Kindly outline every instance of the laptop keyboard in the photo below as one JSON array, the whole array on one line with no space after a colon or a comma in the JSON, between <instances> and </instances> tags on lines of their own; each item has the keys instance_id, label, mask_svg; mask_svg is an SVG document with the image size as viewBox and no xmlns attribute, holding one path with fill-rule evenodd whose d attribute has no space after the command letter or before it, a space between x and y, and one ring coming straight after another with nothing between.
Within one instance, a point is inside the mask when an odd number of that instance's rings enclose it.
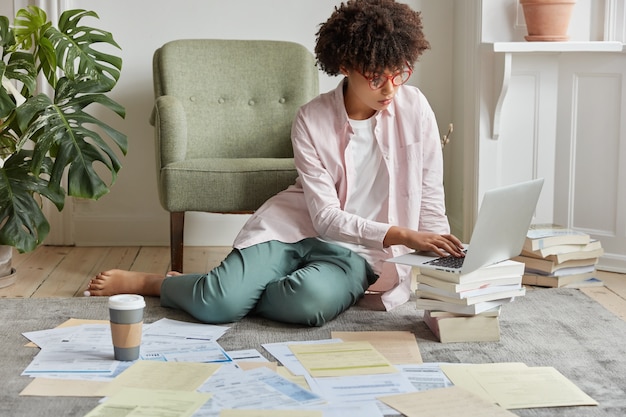
<instances>
[{"instance_id":1,"label":"laptop keyboard","mask_svg":"<svg viewBox=\"0 0 626 417\"><path fill-rule=\"evenodd\" d=\"M435 266L439 266L447 268L455 269L460 268L463 264L465 257L444 256L446 257L440 257L424 263L426 264Z\"/></svg>"}]
</instances>

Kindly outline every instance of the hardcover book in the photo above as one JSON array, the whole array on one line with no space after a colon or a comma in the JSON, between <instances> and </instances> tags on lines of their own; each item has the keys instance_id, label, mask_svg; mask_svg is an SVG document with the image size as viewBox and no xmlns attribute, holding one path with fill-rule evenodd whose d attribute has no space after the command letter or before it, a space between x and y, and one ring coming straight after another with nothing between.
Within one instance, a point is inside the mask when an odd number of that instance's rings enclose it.
<instances>
[{"instance_id":1,"label":"hardcover book","mask_svg":"<svg viewBox=\"0 0 626 417\"><path fill-rule=\"evenodd\" d=\"M468 316L438 311L424 311L424 322L429 328L441 343L470 342L487 342L500 340L499 311L499 307L477 315Z\"/></svg>"},{"instance_id":2,"label":"hardcover book","mask_svg":"<svg viewBox=\"0 0 626 417\"><path fill-rule=\"evenodd\" d=\"M524 250L533 251L556 245L571 244L580 244L585 245L591 242L590 236L586 233L554 224L534 224L529 227L523 248Z\"/></svg>"},{"instance_id":3,"label":"hardcover book","mask_svg":"<svg viewBox=\"0 0 626 417\"><path fill-rule=\"evenodd\" d=\"M452 303L439 300L424 298L416 298L416 308L419 310L436 310L449 312L466 315L475 315L497 307L510 302L514 299L510 298L487 301L469 305L464 305L456 303Z\"/></svg>"},{"instance_id":4,"label":"hardcover book","mask_svg":"<svg viewBox=\"0 0 626 417\"><path fill-rule=\"evenodd\" d=\"M525 266L523 263L512 260L506 260L501 262L497 263L478 269L466 274L459 274L437 269L420 269L418 273L424 275L459 284L474 283L484 281L493 278L499 278L506 276L523 275Z\"/></svg>"},{"instance_id":5,"label":"hardcover book","mask_svg":"<svg viewBox=\"0 0 626 417\"><path fill-rule=\"evenodd\" d=\"M445 302L449 304L457 304L461 306L467 306L479 303L501 299L506 298L513 298L525 295L525 287L497 292L489 294L483 294L462 298L450 297L423 290L416 290L415 293L417 297L422 299L425 298L437 300ZM444 309L443 309L445 311L449 311Z\"/></svg>"}]
</instances>

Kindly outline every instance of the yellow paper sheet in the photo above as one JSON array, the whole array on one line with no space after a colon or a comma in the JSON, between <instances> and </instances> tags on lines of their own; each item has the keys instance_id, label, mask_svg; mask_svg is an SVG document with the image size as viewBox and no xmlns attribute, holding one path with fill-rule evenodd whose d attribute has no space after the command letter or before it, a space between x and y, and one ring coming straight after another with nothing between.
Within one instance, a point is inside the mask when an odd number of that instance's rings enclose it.
<instances>
[{"instance_id":1,"label":"yellow paper sheet","mask_svg":"<svg viewBox=\"0 0 626 417\"><path fill-rule=\"evenodd\" d=\"M202 393L187 391L155 390L132 388L127 388L112 396L88 413L85 417L116 417L122 415L183 417L190 417L211 397L211 393ZM122 410L129 412L122 414Z\"/></svg>"},{"instance_id":2,"label":"yellow paper sheet","mask_svg":"<svg viewBox=\"0 0 626 417\"><path fill-rule=\"evenodd\" d=\"M455 386L459 386L476 395L492 403L496 403L496 401L489 392L484 389L469 371L472 368L478 369L485 368L492 370L497 370L505 374L512 373L519 369L527 368L526 364L518 362L513 362L509 363L499 363L477 364L440 364L441 369Z\"/></svg>"},{"instance_id":3,"label":"yellow paper sheet","mask_svg":"<svg viewBox=\"0 0 626 417\"><path fill-rule=\"evenodd\" d=\"M470 373L496 401L501 406L508 409L568 406L598 405L596 401L582 391L572 382L552 367L529 367L507 372L498 370L482 369L470 369Z\"/></svg>"},{"instance_id":4,"label":"yellow paper sheet","mask_svg":"<svg viewBox=\"0 0 626 417\"><path fill-rule=\"evenodd\" d=\"M586 394L554 368L550 367L529 367L522 363L497 363L495 364L442 364L441 368L454 385L461 387L487 400L508 409L589 405L597 405L597 402Z\"/></svg>"},{"instance_id":5,"label":"yellow paper sheet","mask_svg":"<svg viewBox=\"0 0 626 417\"><path fill-rule=\"evenodd\" d=\"M291 350L311 376L316 377L345 376L352 375L382 374L398 372L396 368L379 352L368 342L357 341L359 342L348 342L317 344L302 344L288 345Z\"/></svg>"},{"instance_id":6,"label":"yellow paper sheet","mask_svg":"<svg viewBox=\"0 0 626 417\"><path fill-rule=\"evenodd\" d=\"M414 334L408 331L364 331L358 332L332 331L330 337L340 339L345 342L356 341L367 341L393 364L399 365L402 364L419 364L423 363L420 351Z\"/></svg>"},{"instance_id":7,"label":"yellow paper sheet","mask_svg":"<svg viewBox=\"0 0 626 417\"><path fill-rule=\"evenodd\" d=\"M219 417L323 417L323 412L315 410L239 410L228 409L220 411Z\"/></svg>"},{"instance_id":8,"label":"yellow paper sheet","mask_svg":"<svg viewBox=\"0 0 626 417\"><path fill-rule=\"evenodd\" d=\"M450 387L448 388L441 388L418 392L390 396L380 397L378 399L395 409L407 417L448 417L452 416L475 417L512 417L516 415L507 410L481 398L462 388L458 387Z\"/></svg>"},{"instance_id":9,"label":"yellow paper sheet","mask_svg":"<svg viewBox=\"0 0 626 417\"><path fill-rule=\"evenodd\" d=\"M278 366L276 362L247 362L243 361L241 362L237 362L237 366L239 366L244 371L258 368L263 367L265 367L274 371L276 371L276 370Z\"/></svg>"},{"instance_id":10,"label":"yellow paper sheet","mask_svg":"<svg viewBox=\"0 0 626 417\"><path fill-rule=\"evenodd\" d=\"M108 382L83 380L52 379L46 378L34 378L29 385L25 387L19 395L22 396L51 396L62 397L66 396L77 397L99 397L98 392L105 388Z\"/></svg>"},{"instance_id":11,"label":"yellow paper sheet","mask_svg":"<svg viewBox=\"0 0 626 417\"><path fill-rule=\"evenodd\" d=\"M129 388L139 388L153 390L163 389L167 390L188 391L194 391L198 388L211 376L218 370L221 365L210 363L174 362L137 361L114 379L104 389L99 392L102 396L110 396L115 394L119 391Z\"/></svg>"}]
</instances>

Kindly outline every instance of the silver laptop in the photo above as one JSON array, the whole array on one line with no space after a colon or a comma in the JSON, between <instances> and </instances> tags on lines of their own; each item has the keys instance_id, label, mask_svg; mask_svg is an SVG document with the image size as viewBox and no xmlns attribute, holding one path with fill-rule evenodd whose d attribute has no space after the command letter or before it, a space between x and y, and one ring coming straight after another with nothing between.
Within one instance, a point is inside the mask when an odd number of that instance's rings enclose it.
<instances>
[{"instance_id":1,"label":"silver laptop","mask_svg":"<svg viewBox=\"0 0 626 417\"><path fill-rule=\"evenodd\" d=\"M520 254L534 213L543 184L543 179L538 179L486 191L484 196L470 241L466 248L466 256L462 258L430 256L433 253L415 252L389 259L389 262L408 264L424 269L437 269L460 274L466 274L483 267L509 259Z\"/></svg>"}]
</instances>

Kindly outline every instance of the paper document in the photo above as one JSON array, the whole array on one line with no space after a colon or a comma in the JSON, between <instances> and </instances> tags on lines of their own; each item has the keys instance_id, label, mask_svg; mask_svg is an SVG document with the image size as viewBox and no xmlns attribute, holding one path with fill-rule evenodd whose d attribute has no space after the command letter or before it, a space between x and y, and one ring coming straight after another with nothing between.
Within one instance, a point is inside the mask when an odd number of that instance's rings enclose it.
<instances>
[{"instance_id":1,"label":"paper document","mask_svg":"<svg viewBox=\"0 0 626 417\"><path fill-rule=\"evenodd\" d=\"M75 380L63 379L39 378L35 378L20 392L19 396L26 396L67 397L98 397L98 392L104 388L108 382L98 381Z\"/></svg>"},{"instance_id":2,"label":"paper document","mask_svg":"<svg viewBox=\"0 0 626 417\"><path fill-rule=\"evenodd\" d=\"M316 394L284 378L275 372L267 368L257 368L247 371L242 371L231 368L219 369L219 371L198 388L198 392L211 392L213 396L210 402L205 405L198 413L202 415L210 415L210 410L233 409L246 409L299 408L323 404L326 401Z\"/></svg>"},{"instance_id":3,"label":"paper document","mask_svg":"<svg viewBox=\"0 0 626 417\"><path fill-rule=\"evenodd\" d=\"M470 369L470 373L490 394L501 407L509 409L568 406L597 405L596 401L586 394L553 367L530 367L506 373L484 369Z\"/></svg>"},{"instance_id":4,"label":"paper document","mask_svg":"<svg viewBox=\"0 0 626 417\"><path fill-rule=\"evenodd\" d=\"M307 370L302 365L298 359L289 347L290 345L297 344L317 344L336 343L341 342L341 339L322 339L324 340L304 341L294 341L286 342L268 343L262 345L265 349L293 374L298 376L307 375Z\"/></svg>"},{"instance_id":5,"label":"paper document","mask_svg":"<svg viewBox=\"0 0 626 417\"><path fill-rule=\"evenodd\" d=\"M220 412L219 417L324 417L324 413L322 411L308 410L239 410L227 409Z\"/></svg>"},{"instance_id":6,"label":"paper document","mask_svg":"<svg viewBox=\"0 0 626 417\"><path fill-rule=\"evenodd\" d=\"M372 401L381 396L412 392L416 390L409 380L401 373L388 374L351 376L315 378L312 387L313 391L332 402L342 403Z\"/></svg>"},{"instance_id":7,"label":"paper document","mask_svg":"<svg viewBox=\"0 0 626 417\"><path fill-rule=\"evenodd\" d=\"M398 372L382 354L373 348L369 342L346 342L327 344L296 344L288 346L296 357L312 377L320 377L381 374Z\"/></svg>"},{"instance_id":8,"label":"paper document","mask_svg":"<svg viewBox=\"0 0 626 417\"><path fill-rule=\"evenodd\" d=\"M220 364L204 363L170 362L144 361L137 361L125 371L108 384L106 388L98 394L105 396L109 396L114 394L121 390L125 390L129 388L158 389L165 389L179 391L195 391L199 387L214 373L219 369Z\"/></svg>"},{"instance_id":9,"label":"paper document","mask_svg":"<svg viewBox=\"0 0 626 417\"><path fill-rule=\"evenodd\" d=\"M367 341L393 364L409 364L413 363L418 364L423 363L420 351L414 334L408 331L363 331L359 332L339 331L331 331L331 337L340 339L345 342L354 341Z\"/></svg>"},{"instance_id":10,"label":"paper document","mask_svg":"<svg viewBox=\"0 0 626 417\"><path fill-rule=\"evenodd\" d=\"M42 349L35 357L22 373L22 375L31 376L68 373L89 375L109 375L113 374L117 367L118 361L113 360L113 347L108 345L104 348L96 346L67 344L69 345L61 347Z\"/></svg>"},{"instance_id":11,"label":"paper document","mask_svg":"<svg viewBox=\"0 0 626 417\"><path fill-rule=\"evenodd\" d=\"M530 367L520 363L499 363L497 364L474 364L442 365L442 369L454 384L508 409L568 406L597 405L597 402L586 394L553 367Z\"/></svg>"},{"instance_id":12,"label":"paper document","mask_svg":"<svg viewBox=\"0 0 626 417\"><path fill-rule=\"evenodd\" d=\"M191 417L197 409L209 399L211 395L207 393L202 393L185 391L153 390L134 388L128 388L110 397L104 402L100 404L84 417L142 416Z\"/></svg>"},{"instance_id":13,"label":"paper document","mask_svg":"<svg viewBox=\"0 0 626 417\"><path fill-rule=\"evenodd\" d=\"M143 335L143 341L154 342L159 342L166 343L171 338L178 340L182 339L212 341L216 340L229 330L229 327L206 324L185 322L164 318L150 324L149 328L145 329Z\"/></svg>"},{"instance_id":14,"label":"paper document","mask_svg":"<svg viewBox=\"0 0 626 417\"><path fill-rule=\"evenodd\" d=\"M497 401L492 396L473 376L469 370L475 367L480 368L486 367L491 370L496 370L505 374L514 373L516 370L528 368L526 364L519 362L513 362L509 363L496 363L474 364L440 364L442 370L454 385L461 387L486 400L494 403Z\"/></svg>"},{"instance_id":15,"label":"paper document","mask_svg":"<svg viewBox=\"0 0 626 417\"><path fill-rule=\"evenodd\" d=\"M441 369L439 363L425 363L423 364L395 365L399 370L411 383L417 391L423 391L431 389L450 387L454 384L447 378L445 374Z\"/></svg>"},{"instance_id":16,"label":"paper document","mask_svg":"<svg viewBox=\"0 0 626 417\"><path fill-rule=\"evenodd\" d=\"M207 362L230 362L231 358L229 356L216 341L186 340L178 344L171 344L167 346L160 344L142 344L140 358L143 360L148 360L170 362L196 362L200 363Z\"/></svg>"},{"instance_id":17,"label":"paper document","mask_svg":"<svg viewBox=\"0 0 626 417\"><path fill-rule=\"evenodd\" d=\"M400 412L407 417L448 417L452 416L475 417L514 417L515 415L505 409L491 403L459 387L451 387L378 398L383 402Z\"/></svg>"}]
</instances>

